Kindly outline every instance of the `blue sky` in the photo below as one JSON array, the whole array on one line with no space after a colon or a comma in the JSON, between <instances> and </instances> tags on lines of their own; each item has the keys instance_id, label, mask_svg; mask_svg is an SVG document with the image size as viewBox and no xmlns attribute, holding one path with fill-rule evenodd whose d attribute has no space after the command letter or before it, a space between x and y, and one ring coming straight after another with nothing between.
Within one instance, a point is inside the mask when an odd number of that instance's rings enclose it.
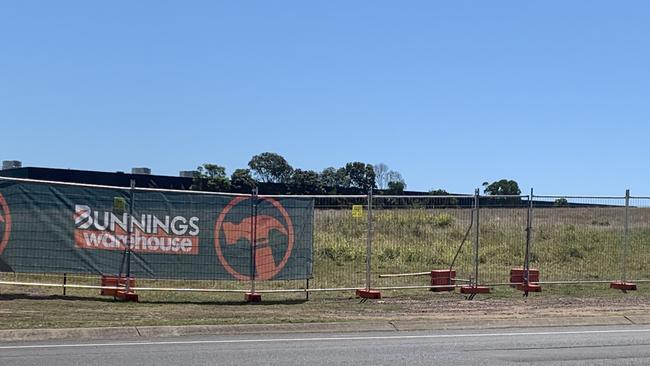
<instances>
[{"instance_id":1,"label":"blue sky","mask_svg":"<svg viewBox=\"0 0 650 366\"><path fill-rule=\"evenodd\" d=\"M253 155L269 150L281 154L295 167L318 170L352 161L381 162L402 173L410 190L442 188L455 192L471 192L483 182L506 178L517 180L525 192L532 186L539 194L622 194L627 187L635 194L650 195L650 123L650 2L646 1L491 1L320 1L120 1L116 2L60 1L6 1L0 3L0 160L21 159L25 165L112 171L147 165L157 174L174 174L208 161L225 166L229 172L245 165Z\"/></svg>"}]
</instances>

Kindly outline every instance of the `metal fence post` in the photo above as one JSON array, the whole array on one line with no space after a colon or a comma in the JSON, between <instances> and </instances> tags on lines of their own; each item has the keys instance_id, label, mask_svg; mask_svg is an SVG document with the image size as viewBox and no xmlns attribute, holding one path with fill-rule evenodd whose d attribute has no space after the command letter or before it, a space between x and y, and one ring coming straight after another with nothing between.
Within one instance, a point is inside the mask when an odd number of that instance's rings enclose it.
<instances>
[{"instance_id":1,"label":"metal fence post","mask_svg":"<svg viewBox=\"0 0 650 366\"><path fill-rule=\"evenodd\" d=\"M527 216L526 239L525 253L524 264L524 285L528 285L529 281L530 253L531 237L532 237L533 201L534 193L532 187L531 189L529 197L529 202Z\"/></svg>"},{"instance_id":2,"label":"metal fence post","mask_svg":"<svg viewBox=\"0 0 650 366\"><path fill-rule=\"evenodd\" d=\"M367 236L366 261L366 290L370 290L371 286L371 267L372 245L372 240L373 228L372 224L373 219L372 217L373 195L373 191L371 187L368 192L368 203L367 201L368 209Z\"/></svg>"},{"instance_id":3,"label":"metal fence post","mask_svg":"<svg viewBox=\"0 0 650 366\"><path fill-rule=\"evenodd\" d=\"M133 217L135 189L135 180L131 178L130 183L130 193L129 212L127 230L127 238L126 261L126 281L125 292L128 293L130 292L131 264L131 254L133 243L132 233L133 229Z\"/></svg>"},{"instance_id":4,"label":"metal fence post","mask_svg":"<svg viewBox=\"0 0 650 366\"><path fill-rule=\"evenodd\" d=\"M257 201L258 191L257 187L252 189L251 198L251 218L252 216L251 225L251 247L250 251L251 255L250 262L251 294L255 294L256 288L256 283L255 279L256 275L256 254L257 238L256 234L257 220Z\"/></svg>"},{"instance_id":5,"label":"metal fence post","mask_svg":"<svg viewBox=\"0 0 650 366\"><path fill-rule=\"evenodd\" d=\"M479 204L480 199L478 187L475 191L475 196L474 201L476 220L475 236L474 271L474 285L478 287L479 281L479 242L480 232L479 209L480 211Z\"/></svg>"},{"instance_id":6,"label":"metal fence post","mask_svg":"<svg viewBox=\"0 0 650 366\"><path fill-rule=\"evenodd\" d=\"M627 259L629 248L628 250L629 244L629 211L630 191L628 188L625 193L625 208L624 236L623 244L622 263L622 277L621 279L623 283L627 283Z\"/></svg>"}]
</instances>

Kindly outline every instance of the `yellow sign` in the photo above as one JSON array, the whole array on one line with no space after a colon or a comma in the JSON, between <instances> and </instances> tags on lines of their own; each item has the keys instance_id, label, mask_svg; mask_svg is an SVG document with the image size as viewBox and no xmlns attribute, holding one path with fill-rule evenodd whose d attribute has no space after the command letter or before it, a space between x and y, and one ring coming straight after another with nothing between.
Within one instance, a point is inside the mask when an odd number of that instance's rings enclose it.
<instances>
[{"instance_id":1,"label":"yellow sign","mask_svg":"<svg viewBox=\"0 0 650 366\"><path fill-rule=\"evenodd\" d=\"M361 205L353 205L352 208L352 217L357 218L362 218L363 216L363 206Z\"/></svg>"}]
</instances>

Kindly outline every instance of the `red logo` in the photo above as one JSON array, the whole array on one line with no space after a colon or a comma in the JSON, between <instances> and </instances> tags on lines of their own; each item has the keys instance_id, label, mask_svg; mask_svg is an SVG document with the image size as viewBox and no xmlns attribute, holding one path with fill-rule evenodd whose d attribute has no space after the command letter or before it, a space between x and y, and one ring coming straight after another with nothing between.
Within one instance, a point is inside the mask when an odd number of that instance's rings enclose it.
<instances>
[{"instance_id":1,"label":"red logo","mask_svg":"<svg viewBox=\"0 0 650 366\"><path fill-rule=\"evenodd\" d=\"M0 194L0 256L4 250L8 243L11 231L11 224L12 224L10 211L8 206L2 194Z\"/></svg>"},{"instance_id":2,"label":"red logo","mask_svg":"<svg viewBox=\"0 0 650 366\"><path fill-rule=\"evenodd\" d=\"M240 263L239 268L247 268L237 270L235 265L228 260L226 254L231 248L242 245L241 240L247 241L247 247L238 249L248 250L255 243L255 280L268 280L273 278L283 269L291 255L294 243L294 233L292 221L286 210L278 201L268 198L259 199L257 217L251 217L249 197L239 197L232 200L224 209L219 216L215 224L215 249L220 262L229 273L239 280L250 280L250 274L242 274L248 271L248 263L243 267ZM275 255L271 240L271 236L274 231L284 236L284 251L283 255L277 254L278 249L283 249L277 246ZM280 214L274 216L266 214L269 209ZM241 212L246 212L247 216L242 219ZM241 214L235 214L235 210Z\"/></svg>"}]
</instances>

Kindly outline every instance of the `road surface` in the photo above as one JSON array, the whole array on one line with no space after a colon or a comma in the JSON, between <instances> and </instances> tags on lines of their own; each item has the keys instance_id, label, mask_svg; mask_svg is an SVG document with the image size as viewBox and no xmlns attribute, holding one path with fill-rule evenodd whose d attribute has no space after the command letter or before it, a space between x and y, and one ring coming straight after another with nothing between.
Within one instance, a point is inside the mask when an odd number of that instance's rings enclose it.
<instances>
[{"instance_id":1,"label":"road surface","mask_svg":"<svg viewBox=\"0 0 650 366\"><path fill-rule=\"evenodd\" d=\"M626 326L586 327L525 328L490 330L342 333L306 334L302 333L258 335L187 337L158 339L131 339L104 341L71 341L31 343L0 343L0 365L49 365L157 365L279 365L283 366L300 365L446 365L460 364L469 365L527 364L552 365L650 365L650 326Z\"/></svg>"}]
</instances>

